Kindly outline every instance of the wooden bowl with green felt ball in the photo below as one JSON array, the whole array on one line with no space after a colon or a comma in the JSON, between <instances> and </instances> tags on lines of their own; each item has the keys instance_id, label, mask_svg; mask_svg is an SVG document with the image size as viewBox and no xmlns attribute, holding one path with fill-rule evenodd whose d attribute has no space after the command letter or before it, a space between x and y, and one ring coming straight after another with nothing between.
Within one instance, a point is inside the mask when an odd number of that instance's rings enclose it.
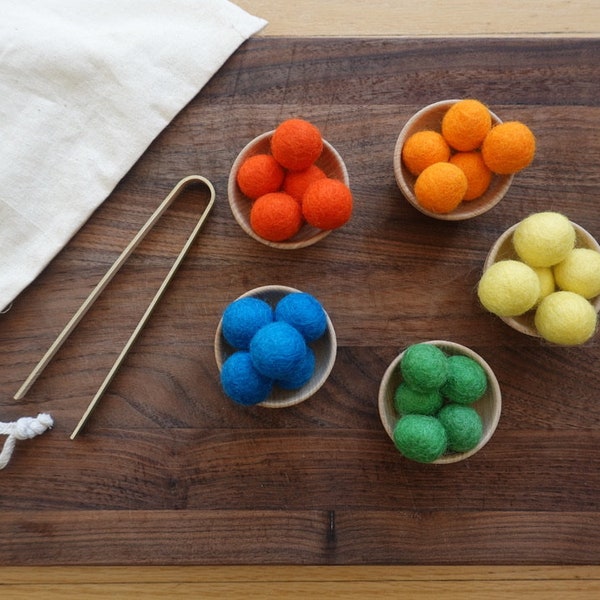
<instances>
[{"instance_id":1,"label":"wooden bowl with green felt ball","mask_svg":"<svg viewBox=\"0 0 600 600\"><path fill-rule=\"evenodd\" d=\"M378 400L379 415L384 429L401 454L407 458L421 463L444 464L459 462L476 454L489 442L497 427L501 412L501 392L497 379L487 362L471 349L450 341L435 340L412 345L399 354L387 368L380 384ZM439 394L440 400L434 399Z\"/></svg>"},{"instance_id":2,"label":"wooden bowl with green felt ball","mask_svg":"<svg viewBox=\"0 0 600 600\"><path fill-rule=\"evenodd\" d=\"M518 332L562 345L578 345L587 341L595 333L597 326L597 314L600 310L600 246L595 238L581 226L571 221L565 215L549 211L532 214L507 229L492 246L486 258L477 292L480 301L485 308ZM568 310L568 302L561 312L564 329L550 326L550 331L541 333L536 322L537 313L544 299L560 291L570 292L549 298L546 309L551 308L550 302L555 301L571 300L575 302L575 314ZM526 280L519 283L514 273L517 268L527 278L526 269L534 270L538 279L538 292L531 290L531 298L526 298L529 286ZM584 298L575 298L570 293L576 293ZM547 321L542 320L540 325L548 327ZM515 294L510 290L511 286L515 287Z\"/></svg>"},{"instance_id":3,"label":"wooden bowl with green felt ball","mask_svg":"<svg viewBox=\"0 0 600 600\"><path fill-rule=\"evenodd\" d=\"M264 133L251 140L241 151L233 163L228 180L228 199L233 216L242 229L251 237L264 244L271 247L284 250L293 250L303 248L314 244L325 238L332 230L315 227L302 218L299 230L285 239L267 239L259 234L252 225L251 218L252 205L257 201L243 193L237 178L239 170L249 158L258 155L271 155L271 143L275 130ZM344 162L339 153L327 140L323 139L322 152L313 164L327 177L342 182L345 186L349 186L349 176ZM283 190L279 187L278 192Z\"/></svg>"},{"instance_id":4,"label":"wooden bowl with green felt ball","mask_svg":"<svg viewBox=\"0 0 600 600\"><path fill-rule=\"evenodd\" d=\"M415 191L415 185L418 177L414 168L412 173L403 159L403 150L408 140L415 134L422 132L434 132L439 135L437 140L432 136L421 144L434 156L434 160L442 162L456 162L455 156L459 153L449 147L445 155L437 146L440 142L443 118L451 107L462 101L458 99L452 99L437 102L424 107L412 116L403 127L397 139L393 156L393 165L396 182L402 193L411 205L424 214L437 219L455 221L473 218L486 212L500 202L507 192L513 180L513 175L488 174L489 180L482 193L469 200L463 200L454 208L446 212L438 212L425 207L417 198ZM498 116L488 109L492 126L502 123Z\"/></svg>"}]
</instances>

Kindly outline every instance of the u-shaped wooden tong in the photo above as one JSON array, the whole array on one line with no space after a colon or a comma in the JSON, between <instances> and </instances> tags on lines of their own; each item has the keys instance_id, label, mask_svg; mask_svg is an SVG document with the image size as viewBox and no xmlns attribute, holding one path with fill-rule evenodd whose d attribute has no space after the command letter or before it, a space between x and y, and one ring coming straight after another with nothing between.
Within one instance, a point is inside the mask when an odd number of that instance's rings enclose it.
<instances>
[{"instance_id":1,"label":"u-shaped wooden tong","mask_svg":"<svg viewBox=\"0 0 600 600\"><path fill-rule=\"evenodd\" d=\"M146 222L116 260L79 308L32 371L15 395L13 399L18 400L24 396L108 284L131 255L135 249L174 201L188 186L201 183L206 186L210 193L209 201L194 228L136 327L70 437L74 439L84 425L115 375L132 346L154 310L197 236L214 204L216 195L212 183L204 177L196 175L191 175L181 180L173 189Z\"/></svg>"}]
</instances>

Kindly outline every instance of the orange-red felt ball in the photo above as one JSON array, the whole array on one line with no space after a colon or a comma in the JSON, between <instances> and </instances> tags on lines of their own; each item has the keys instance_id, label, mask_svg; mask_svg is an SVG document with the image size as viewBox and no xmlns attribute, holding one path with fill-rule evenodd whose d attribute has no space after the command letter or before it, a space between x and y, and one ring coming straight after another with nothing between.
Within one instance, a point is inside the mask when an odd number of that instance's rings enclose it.
<instances>
[{"instance_id":1,"label":"orange-red felt ball","mask_svg":"<svg viewBox=\"0 0 600 600\"><path fill-rule=\"evenodd\" d=\"M237 184L244 195L253 200L267 193L278 191L281 187L286 172L271 154L258 154L249 157L243 162L238 170L236 177Z\"/></svg>"},{"instance_id":2,"label":"orange-red felt ball","mask_svg":"<svg viewBox=\"0 0 600 600\"><path fill-rule=\"evenodd\" d=\"M302 213L299 203L288 194L281 192L272 192L259 197L252 205L250 216L251 227L257 235L269 241L276 242L282 242L294 236L299 231L303 222Z\"/></svg>"},{"instance_id":3,"label":"orange-red felt ball","mask_svg":"<svg viewBox=\"0 0 600 600\"><path fill-rule=\"evenodd\" d=\"M303 119L293 118L282 122L274 131L271 141L271 151L276 160L285 168L294 171L301 171L306 169L317 160L323 150L323 140L319 129L311 123Z\"/></svg>"},{"instance_id":4,"label":"orange-red felt ball","mask_svg":"<svg viewBox=\"0 0 600 600\"><path fill-rule=\"evenodd\" d=\"M306 169L302 171L288 171L285 176L283 182L282 190L292 196L299 202L301 202L303 195L310 184L317 180L322 179L327 177L324 171L316 165L312 164Z\"/></svg>"},{"instance_id":5,"label":"orange-red felt ball","mask_svg":"<svg viewBox=\"0 0 600 600\"><path fill-rule=\"evenodd\" d=\"M302 212L307 222L314 227L325 230L335 229L345 224L351 218L353 207L353 199L350 189L341 181L330 178L314 181L307 189L302 199Z\"/></svg>"}]
</instances>

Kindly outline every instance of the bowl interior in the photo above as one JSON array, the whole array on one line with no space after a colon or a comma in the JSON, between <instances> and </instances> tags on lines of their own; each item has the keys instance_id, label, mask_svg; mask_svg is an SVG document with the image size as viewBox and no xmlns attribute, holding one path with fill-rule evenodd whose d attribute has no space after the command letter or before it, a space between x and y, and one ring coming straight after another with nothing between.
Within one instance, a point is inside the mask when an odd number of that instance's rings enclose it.
<instances>
[{"instance_id":1,"label":"bowl interior","mask_svg":"<svg viewBox=\"0 0 600 600\"><path fill-rule=\"evenodd\" d=\"M510 227L499 237L490 250L484 263L484 271L496 262L503 260L520 260L514 249L513 242L513 235L518 223ZM540 337L534 323L535 311L531 310L524 314L514 317L498 317L504 322L517 331L535 337ZM572 222L576 235L576 239L575 246L593 249L600 252L600 246L596 240L589 232L579 225ZM598 313L600 310L600 295L590 300Z\"/></svg>"},{"instance_id":2,"label":"bowl interior","mask_svg":"<svg viewBox=\"0 0 600 600\"><path fill-rule=\"evenodd\" d=\"M266 245L276 248L293 250L311 245L321 240L329 234L330 230L322 230L305 223L294 237L282 242L273 242L260 237L252 228L250 222L250 215L252 200L242 193L236 181L236 175L241 165L248 157L258 154L270 153L270 142L274 131L270 131L260 135L248 143L242 150L233 163L228 182L228 198L231 210L235 219L244 231L253 238ZM343 160L335 148L327 141L323 139L323 151L315 163L328 177L339 180L349 186L349 177Z\"/></svg>"},{"instance_id":3,"label":"bowl interior","mask_svg":"<svg viewBox=\"0 0 600 600\"><path fill-rule=\"evenodd\" d=\"M512 182L513 175L493 175L489 188L483 195L476 199L469 201L464 201L452 212L445 214L434 213L422 207L417 200L414 191L414 185L417 178L405 167L401 157L401 153L405 142L412 134L422 130L430 130L441 131L441 123L444 115L450 107L459 100L453 99L438 102L427 106L419 111L406 123L397 139L393 159L396 182L403 194L410 203L421 212L431 217L443 220L465 220L482 214L489 210L501 200L508 190ZM501 123L497 115L490 111L493 125Z\"/></svg>"},{"instance_id":4,"label":"bowl interior","mask_svg":"<svg viewBox=\"0 0 600 600\"><path fill-rule=\"evenodd\" d=\"M488 387L482 398L471 405L477 411L481 418L483 426L483 433L480 441L474 448L466 452L445 454L431 464L447 464L461 461L475 454L490 440L499 422L501 411L501 391L495 375L487 362L471 349L456 343L442 340L436 340L427 342L437 346L448 355L465 355L477 361L484 368L488 382ZM380 385L378 400L378 406L381 422L389 437L393 440L393 432L399 417L394 408L394 393L402 381L402 375L399 367L404 351L394 359L385 372Z\"/></svg>"},{"instance_id":5,"label":"bowl interior","mask_svg":"<svg viewBox=\"0 0 600 600\"><path fill-rule=\"evenodd\" d=\"M337 341L333 324L326 313L327 328L323 336L310 344L315 356L315 369L311 378L302 388L295 390L286 390L275 387L268 399L258 405L270 408L279 408L288 407L304 401L314 394L326 381L334 365L337 351ZM297 292L298 290L289 286L270 285L253 289L244 294L239 298L251 296L261 299L274 306L282 298L292 292ZM216 331L214 345L215 358L220 372L223 363L236 349L229 345L222 335L222 320L220 320Z\"/></svg>"}]
</instances>

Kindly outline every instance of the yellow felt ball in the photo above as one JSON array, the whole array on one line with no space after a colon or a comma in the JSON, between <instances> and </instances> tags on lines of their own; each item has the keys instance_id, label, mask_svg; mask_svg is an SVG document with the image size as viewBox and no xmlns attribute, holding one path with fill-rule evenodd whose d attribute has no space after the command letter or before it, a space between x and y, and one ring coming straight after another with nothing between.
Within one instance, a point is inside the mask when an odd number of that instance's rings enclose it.
<instances>
[{"instance_id":1,"label":"yellow felt ball","mask_svg":"<svg viewBox=\"0 0 600 600\"><path fill-rule=\"evenodd\" d=\"M538 267L550 267L564 260L574 247L576 235L574 227L567 217L559 213L549 211L532 214L521 221L515 229L513 236L513 246L520 259L531 266Z\"/></svg>"},{"instance_id":2,"label":"yellow felt ball","mask_svg":"<svg viewBox=\"0 0 600 600\"><path fill-rule=\"evenodd\" d=\"M499 124L493 127L484 139L481 149L483 158L487 165L494 173L506 175L516 173L529 165L533 160L536 148L536 141L534 135L526 125L517 121L512 121Z\"/></svg>"},{"instance_id":3,"label":"yellow felt ball","mask_svg":"<svg viewBox=\"0 0 600 600\"><path fill-rule=\"evenodd\" d=\"M491 114L487 107L479 101L474 99L463 99L452 105L442 118L441 128L442 134L450 146L459 151L470 151L479 147L491 129L492 123Z\"/></svg>"},{"instance_id":4,"label":"yellow felt ball","mask_svg":"<svg viewBox=\"0 0 600 600\"><path fill-rule=\"evenodd\" d=\"M423 130L416 132L409 137L403 145L401 153L403 162L406 167L413 175L417 176L427 167L437 162L446 162L450 157L451 151L447 143L443 137L439 132L431 130Z\"/></svg>"},{"instance_id":5,"label":"yellow felt ball","mask_svg":"<svg viewBox=\"0 0 600 600\"><path fill-rule=\"evenodd\" d=\"M484 272L478 284L477 293L481 304L489 311L501 317L508 317L521 315L534 307L540 295L540 282L538 276L532 268L520 261L514 260L504 260L493 264Z\"/></svg>"},{"instance_id":6,"label":"yellow felt ball","mask_svg":"<svg viewBox=\"0 0 600 600\"><path fill-rule=\"evenodd\" d=\"M438 162L426 168L418 177L415 183L414 190L417 200L422 207L432 212L443 214L451 212L461 203L467 190L468 184L467 178L463 171L457 166L447 162Z\"/></svg>"},{"instance_id":7,"label":"yellow felt ball","mask_svg":"<svg viewBox=\"0 0 600 600\"><path fill-rule=\"evenodd\" d=\"M554 266L554 276L558 285L561 289L577 293L588 299L594 298L600 294L600 253L595 250L587 248L574 248L563 261Z\"/></svg>"},{"instance_id":8,"label":"yellow felt ball","mask_svg":"<svg viewBox=\"0 0 600 600\"><path fill-rule=\"evenodd\" d=\"M556 290L556 285L554 276L553 271L550 267L533 267L533 269L537 275L540 282L540 294L538 298L537 305L544 298L548 295Z\"/></svg>"},{"instance_id":9,"label":"yellow felt ball","mask_svg":"<svg viewBox=\"0 0 600 600\"><path fill-rule=\"evenodd\" d=\"M597 321L597 314L592 304L581 295L568 291L557 291L544 298L538 307L535 314L535 325L538 332L543 338L551 342L562 345L581 345L591 338L596 329Z\"/></svg>"}]
</instances>

